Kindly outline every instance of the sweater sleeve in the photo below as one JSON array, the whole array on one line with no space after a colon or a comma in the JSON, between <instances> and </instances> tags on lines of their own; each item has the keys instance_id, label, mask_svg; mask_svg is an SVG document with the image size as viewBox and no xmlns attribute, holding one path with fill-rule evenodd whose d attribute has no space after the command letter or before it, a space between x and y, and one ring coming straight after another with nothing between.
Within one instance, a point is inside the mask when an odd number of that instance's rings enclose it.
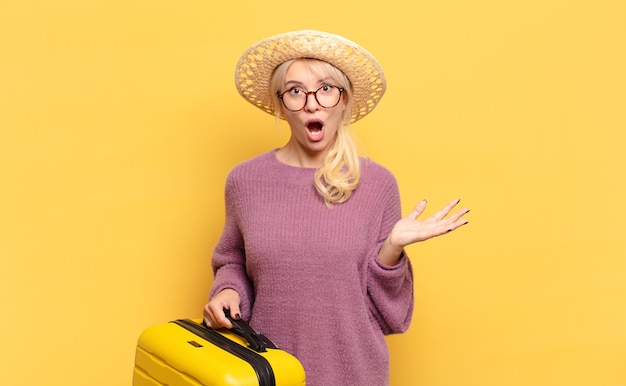
<instances>
[{"instance_id":1,"label":"sweater sleeve","mask_svg":"<svg viewBox=\"0 0 626 386\"><path fill-rule=\"evenodd\" d=\"M369 260L367 285L369 306L370 312L379 325L384 334L401 333L407 330L411 321L414 303L413 284L413 276L411 262L404 252L395 266L387 266L379 260L378 253L388 235L395 224L401 217L401 206L398 188L394 178L385 197L384 210L376 247Z\"/></svg>"},{"instance_id":2,"label":"sweater sleeve","mask_svg":"<svg viewBox=\"0 0 626 386\"><path fill-rule=\"evenodd\" d=\"M221 237L213 250L212 267L214 275L214 282L211 288L210 297L214 296L221 291L228 288L233 289L238 292L241 300L240 307L243 319L249 320L251 313L253 298L253 293L252 286L246 272L246 258L243 237L240 229L238 220L236 184L231 172L227 179L225 191L225 199L226 215L224 228Z\"/></svg>"}]
</instances>

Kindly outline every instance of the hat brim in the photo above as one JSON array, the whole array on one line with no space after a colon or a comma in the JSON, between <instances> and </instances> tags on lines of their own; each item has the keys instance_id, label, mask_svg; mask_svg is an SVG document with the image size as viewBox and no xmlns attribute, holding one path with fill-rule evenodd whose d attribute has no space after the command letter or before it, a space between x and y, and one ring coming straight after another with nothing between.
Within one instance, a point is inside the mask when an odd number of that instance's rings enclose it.
<instances>
[{"instance_id":1,"label":"hat brim","mask_svg":"<svg viewBox=\"0 0 626 386\"><path fill-rule=\"evenodd\" d=\"M241 96L253 105L270 114L276 114L272 107L270 91L270 78L277 66L289 60L300 58L310 58L320 60L331 64L343 72L349 79L352 87L353 99L351 122L355 122L370 113L376 106L382 97L386 89L386 80L381 67L373 55L359 45L347 39L337 35L313 30L304 30L281 34L261 40L245 51L236 66L235 77L236 86Z\"/></svg>"}]
</instances>

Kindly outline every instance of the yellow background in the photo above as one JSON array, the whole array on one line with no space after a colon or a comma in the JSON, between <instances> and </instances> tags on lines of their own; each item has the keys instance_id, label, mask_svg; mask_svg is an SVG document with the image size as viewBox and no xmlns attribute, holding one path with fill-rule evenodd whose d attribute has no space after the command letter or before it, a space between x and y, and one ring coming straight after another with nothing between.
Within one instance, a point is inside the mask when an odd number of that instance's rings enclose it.
<instances>
[{"instance_id":1,"label":"yellow background","mask_svg":"<svg viewBox=\"0 0 626 386\"><path fill-rule=\"evenodd\" d=\"M563 385L567 386L626 386L626 256L624 236L626 95L626 3L617 0L425 1L318 0L313 2L273 1L24 0L3 2L0 8L0 352L1 385L130 385L136 339L144 327L179 317L198 317L211 283L210 256L223 224L223 185L226 174L236 163L284 143L289 131L241 99L234 88L233 69L241 52L258 39L288 30L312 28L339 33L360 43L377 56L387 75L388 91L375 112L354 126L362 151L393 171L399 181L405 214L423 197L429 200L428 215L458 195L471 209L469 225L456 233L409 248L415 268L416 305L412 327L407 334L390 337L392 385L444 386Z\"/></svg>"}]
</instances>

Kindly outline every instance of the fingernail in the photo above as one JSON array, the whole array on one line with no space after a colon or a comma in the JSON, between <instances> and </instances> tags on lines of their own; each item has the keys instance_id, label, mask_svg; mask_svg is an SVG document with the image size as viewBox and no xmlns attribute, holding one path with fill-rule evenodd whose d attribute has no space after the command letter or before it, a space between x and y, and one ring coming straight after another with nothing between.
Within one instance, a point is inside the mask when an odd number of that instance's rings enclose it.
<instances>
[{"instance_id":1,"label":"fingernail","mask_svg":"<svg viewBox=\"0 0 626 386\"><path fill-rule=\"evenodd\" d=\"M241 317L239 313L236 313L234 317L235 317L236 320L239 320Z\"/></svg>"}]
</instances>

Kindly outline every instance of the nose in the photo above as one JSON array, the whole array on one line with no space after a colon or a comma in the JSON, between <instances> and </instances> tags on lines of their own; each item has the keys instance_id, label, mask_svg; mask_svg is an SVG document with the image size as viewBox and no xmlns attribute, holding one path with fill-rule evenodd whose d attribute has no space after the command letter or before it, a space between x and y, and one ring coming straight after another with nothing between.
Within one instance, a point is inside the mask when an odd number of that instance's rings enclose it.
<instances>
[{"instance_id":1,"label":"nose","mask_svg":"<svg viewBox=\"0 0 626 386\"><path fill-rule=\"evenodd\" d=\"M306 93L306 99L304 109L307 111L311 112L315 111L320 110L321 107L317 101L316 96L314 91L310 91Z\"/></svg>"}]
</instances>

